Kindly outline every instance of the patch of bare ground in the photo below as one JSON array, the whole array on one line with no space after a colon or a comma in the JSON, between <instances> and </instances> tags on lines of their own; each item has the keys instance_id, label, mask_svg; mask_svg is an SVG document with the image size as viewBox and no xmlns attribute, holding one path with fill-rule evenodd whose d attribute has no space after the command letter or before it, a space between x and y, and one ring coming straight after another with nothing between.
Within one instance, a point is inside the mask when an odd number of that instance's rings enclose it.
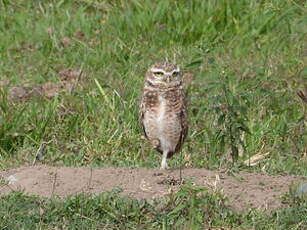
<instances>
[{"instance_id":1,"label":"patch of bare ground","mask_svg":"<svg viewBox=\"0 0 307 230\"><path fill-rule=\"evenodd\" d=\"M43 165L36 166L26 166L5 171L0 171L0 178L2 178L0 185L0 196L14 190L21 190L28 194L38 195L44 197L48 197L55 195L62 197L79 193L86 193L97 194L117 188L121 188L124 196L139 199L152 199L162 197L178 189L180 185L173 185L172 181L179 180L179 169L169 170L150 169L140 168L136 169L124 168L92 168L54 167ZM303 181L304 177L290 176L271 176L263 174L249 173L241 172L235 176L231 176L217 171L210 171L202 168L196 169L190 168L188 169L183 169L183 178L187 181L191 181L193 186L204 187L214 191L219 191L226 195L229 199L230 205L237 210L242 210L250 208L256 208L264 210L278 208L282 206L280 198L283 194L287 192L291 183L295 183Z\"/></svg>"},{"instance_id":2,"label":"patch of bare ground","mask_svg":"<svg viewBox=\"0 0 307 230\"><path fill-rule=\"evenodd\" d=\"M22 102L27 100L33 97L40 97L50 99L56 96L62 92L66 92L71 93L74 89L78 87L83 87L79 83L88 76L80 70L76 70L68 68L62 70L58 72L58 77L60 81L54 82L48 82L41 84L31 85L27 85L20 87L12 86L14 87L9 88L8 93L9 99ZM10 81L0 81L0 87L8 86Z\"/></svg>"}]
</instances>

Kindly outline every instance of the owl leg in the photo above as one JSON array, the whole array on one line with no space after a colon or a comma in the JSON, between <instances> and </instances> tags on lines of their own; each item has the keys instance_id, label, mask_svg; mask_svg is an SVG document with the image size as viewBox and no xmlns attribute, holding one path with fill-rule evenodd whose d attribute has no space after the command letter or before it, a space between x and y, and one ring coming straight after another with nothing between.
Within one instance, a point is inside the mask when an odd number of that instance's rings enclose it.
<instances>
[{"instance_id":1,"label":"owl leg","mask_svg":"<svg viewBox=\"0 0 307 230\"><path fill-rule=\"evenodd\" d=\"M162 170L167 169L168 169L168 166L166 161L167 159L168 151L164 151L162 157L161 165L160 169L164 169Z\"/></svg>"}]
</instances>

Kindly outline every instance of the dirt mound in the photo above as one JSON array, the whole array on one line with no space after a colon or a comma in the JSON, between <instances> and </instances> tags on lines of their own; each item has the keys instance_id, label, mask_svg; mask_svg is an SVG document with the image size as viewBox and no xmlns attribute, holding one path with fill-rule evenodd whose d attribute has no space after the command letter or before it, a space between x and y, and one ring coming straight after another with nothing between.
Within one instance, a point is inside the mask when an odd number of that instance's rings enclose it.
<instances>
[{"instance_id":1,"label":"dirt mound","mask_svg":"<svg viewBox=\"0 0 307 230\"><path fill-rule=\"evenodd\" d=\"M0 171L0 176L2 183L0 183L0 194L5 194L13 190L23 190L28 194L33 194L45 197L49 197L53 195L65 196L83 192L96 194L116 188L121 188L123 191L123 195L138 199L151 199L161 197L166 195L172 191L178 189L178 185L173 185L179 178L179 169L170 170L148 169L140 168L136 169L122 168L91 168L53 167L42 165L37 166L27 166L6 171ZM240 210L252 207L262 209L268 209L277 208L281 206L280 196L287 192L291 183L303 181L303 177L287 176L270 176L262 174L248 173L241 172L235 176L230 176L224 173L211 171L204 169L183 169L183 178L197 186L206 187L214 191L220 191L228 197L231 205L236 209Z\"/></svg>"},{"instance_id":2,"label":"dirt mound","mask_svg":"<svg viewBox=\"0 0 307 230\"><path fill-rule=\"evenodd\" d=\"M81 70L78 70L69 68L67 69L62 69L58 74L59 81L55 82L48 82L40 84L32 85L26 84L20 88L15 86L8 88L8 99L15 101L24 102L31 98L35 97L46 98L50 99L58 95L59 93L64 92L71 93L76 87L80 88L84 87L80 84L81 80L87 79L87 75ZM0 81L0 87L7 87L11 84L9 80Z\"/></svg>"}]
</instances>

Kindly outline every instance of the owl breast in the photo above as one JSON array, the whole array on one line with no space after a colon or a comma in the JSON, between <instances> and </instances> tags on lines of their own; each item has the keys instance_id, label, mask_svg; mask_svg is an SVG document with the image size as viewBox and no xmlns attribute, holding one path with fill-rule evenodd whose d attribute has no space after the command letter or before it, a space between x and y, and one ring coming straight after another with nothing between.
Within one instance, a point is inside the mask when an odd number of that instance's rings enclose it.
<instances>
[{"instance_id":1,"label":"owl breast","mask_svg":"<svg viewBox=\"0 0 307 230\"><path fill-rule=\"evenodd\" d=\"M177 151L178 147L180 147L181 139L183 131L182 122L182 118L181 114L185 108L184 107L183 98L180 97L181 93L174 90L175 91L160 93L159 95L155 92L149 92L145 93L144 98L144 104L146 108L144 108L143 121L144 130L147 137L150 141L159 140L159 145L155 148L161 153L165 151L169 152L169 157L171 157L173 153ZM146 95L148 97L146 100Z\"/></svg>"}]
</instances>

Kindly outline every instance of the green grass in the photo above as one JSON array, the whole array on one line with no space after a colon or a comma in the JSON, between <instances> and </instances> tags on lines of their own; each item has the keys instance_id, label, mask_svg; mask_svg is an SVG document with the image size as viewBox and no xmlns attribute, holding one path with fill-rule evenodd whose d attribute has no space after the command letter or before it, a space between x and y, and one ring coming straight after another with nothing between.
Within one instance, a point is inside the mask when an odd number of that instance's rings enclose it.
<instances>
[{"instance_id":1,"label":"green grass","mask_svg":"<svg viewBox=\"0 0 307 230\"><path fill-rule=\"evenodd\" d=\"M193 75L193 80L187 89L190 98L189 109L190 130L188 139L183 149L186 164L194 167L217 168L232 167L228 156L238 157L238 152L243 151L239 158L239 162L257 154L270 153L268 158L252 170L263 170L269 173L307 174L306 159L306 105L296 94L297 90L306 89L306 37L307 27L306 4L302 1L198 1L20 1L13 3L1 0L0 33L0 72L1 80L10 80L10 86L1 88L0 169L31 162L41 142L53 140L46 148L47 154L44 162L48 164L149 167L158 167L160 157L140 139L141 133L137 119L138 104L145 70L157 60L167 60L179 63L184 71ZM8 89L13 86L31 86L48 82L59 82L59 72L65 68L82 69L87 77L73 93L63 92L52 99L36 98L20 103L8 99ZM171 165L176 168L181 160L174 156ZM68 38L69 42L65 45L63 41ZM78 36L81 30L84 36Z\"/></svg>"},{"instance_id":2,"label":"green grass","mask_svg":"<svg viewBox=\"0 0 307 230\"><path fill-rule=\"evenodd\" d=\"M298 90L303 90L307 95L307 6L304 0L268 0L258 1L236 0L181 1L159 0L120 0L38 1L24 0L16 1L0 0L0 81L10 80L9 86L0 86L0 169L15 167L32 162L39 147L43 141L52 141L46 148L43 164L76 166L87 165L96 166L159 167L159 156L140 138L142 134L138 122L138 103L146 69L156 61L167 60L178 63L185 73L193 74L193 81L186 87L189 97L189 136L183 148L184 164L190 167L200 167L212 169L229 168L276 174L307 175L307 165L306 104L297 95ZM124 222L127 228L136 228L147 225L151 228L162 228L176 219L170 210L166 219L154 212L151 204L112 198L108 206L111 214L118 206L124 209L133 205L136 214L132 218L124 210L115 215L124 215L119 223L107 215L101 217L102 208L99 203L105 202L109 195L94 197L77 196L62 200L47 200L16 194L12 194L0 199L1 225L2 229L54 228L63 225L73 230L75 226L87 228L98 228L105 225L115 228ZM306 212L306 203L298 206L292 205L271 215L252 211L244 216L215 208L221 204L213 204L212 224L200 219L205 226L238 226L243 222L246 229L302 229L300 223L305 223L300 213ZM59 83L59 72L69 68L76 70L81 69L86 76L72 92L62 92L50 99L35 96L21 102L9 99L9 91L12 86L29 88L49 82ZM254 155L270 153L267 158L254 167L244 166L240 163ZM178 153L170 162L170 167L178 167L181 161ZM195 213L208 212L201 205L194 208ZM77 207L83 202L84 209L100 210L97 214ZM45 212L41 215L33 204L39 204ZM212 198L194 198L201 204ZM230 220L221 218L222 224L217 221L224 215L231 215ZM230 157L237 160L236 164L231 164ZM89 220L83 216L92 215ZM181 202L189 202L183 198Z\"/></svg>"},{"instance_id":3,"label":"green grass","mask_svg":"<svg viewBox=\"0 0 307 230\"><path fill-rule=\"evenodd\" d=\"M266 213L255 210L251 210L240 213L234 212L227 206L225 197L217 193L212 194L203 189L196 189L189 186L184 186L176 193L171 194L161 200L157 200L150 202L143 200L134 200L120 197L119 192L121 191L116 191L95 196L90 196L82 194L69 197L65 199L61 199L57 197L47 199L31 196L27 196L20 192L15 192L0 198L0 229L6 229L116 229L219 229L223 228L230 229L304 229L307 225L307 202L306 198L292 197L285 198L286 206L282 209Z\"/></svg>"}]
</instances>

